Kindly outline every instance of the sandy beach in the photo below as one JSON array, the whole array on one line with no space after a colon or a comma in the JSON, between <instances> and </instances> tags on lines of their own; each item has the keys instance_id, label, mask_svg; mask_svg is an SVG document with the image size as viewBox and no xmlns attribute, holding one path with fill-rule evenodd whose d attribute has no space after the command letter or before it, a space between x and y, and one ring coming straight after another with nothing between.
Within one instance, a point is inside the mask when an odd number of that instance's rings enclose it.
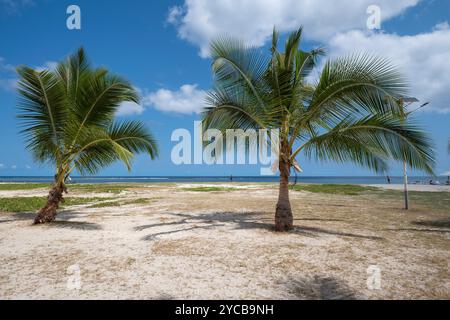
<instances>
[{"instance_id":1,"label":"sandy beach","mask_svg":"<svg viewBox=\"0 0 450 320\"><path fill-rule=\"evenodd\" d=\"M409 191L430 192L450 192L450 185L435 185L415 184L410 184L408 185L408 189ZM385 190L399 190L403 191L404 189L404 185L402 184L371 184L365 186L370 186L384 189Z\"/></svg>"},{"instance_id":2,"label":"sandy beach","mask_svg":"<svg viewBox=\"0 0 450 320\"><path fill-rule=\"evenodd\" d=\"M408 213L401 209L401 198L387 196L386 192L364 192L358 195L326 194L292 190L291 199L295 214L295 230L281 235L272 231L274 206L277 196L277 186L269 184L219 185L227 191L207 192L190 191L193 185L182 184L136 186L113 195L111 202L123 202L120 206L108 205L97 207L87 204L63 208L55 223L41 226L31 226L34 213L0 213L0 299L248 299L450 299L449 265L450 253L450 211L438 206L435 211L422 204L416 204ZM0 198L45 195L45 189L14 191L1 191ZM380 289L369 288L367 283L373 266L379 269L381 277ZM70 286L75 271L79 272L80 288ZM89 196L74 190L66 198ZM111 193L96 193L94 197L111 199ZM141 204L127 204L135 198L148 200Z\"/></svg>"}]
</instances>

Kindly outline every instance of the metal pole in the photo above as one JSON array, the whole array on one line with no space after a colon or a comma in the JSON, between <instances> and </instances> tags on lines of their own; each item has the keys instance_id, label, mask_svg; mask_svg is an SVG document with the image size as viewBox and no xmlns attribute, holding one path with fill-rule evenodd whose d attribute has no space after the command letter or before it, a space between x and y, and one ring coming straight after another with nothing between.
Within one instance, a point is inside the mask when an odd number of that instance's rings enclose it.
<instances>
[{"instance_id":1,"label":"metal pole","mask_svg":"<svg viewBox=\"0 0 450 320\"><path fill-rule=\"evenodd\" d=\"M407 163L405 160L403 164L404 166L403 170L404 172L404 194L405 206L405 210L409 210L408 191L408 184L407 167ZM402 105L403 109L404 109L413 103L418 102L420 101L416 98L411 97L409 98L399 100ZM413 113L421 109L429 104L429 102L426 102L416 109L412 111L408 112L405 112L404 120L406 121L408 116ZM409 104L405 106L405 102L409 102ZM404 101L407 100L409 101Z\"/></svg>"},{"instance_id":2,"label":"metal pole","mask_svg":"<svg viewBox=\"0 0 450 320\"><path fill-rule=\"evenodd\" d=\"M407 164L405 160L404 165L404 194L405 206L405 210L409 210L408 195L408 183L407 168Z\"/></svg>"}]
</instances>

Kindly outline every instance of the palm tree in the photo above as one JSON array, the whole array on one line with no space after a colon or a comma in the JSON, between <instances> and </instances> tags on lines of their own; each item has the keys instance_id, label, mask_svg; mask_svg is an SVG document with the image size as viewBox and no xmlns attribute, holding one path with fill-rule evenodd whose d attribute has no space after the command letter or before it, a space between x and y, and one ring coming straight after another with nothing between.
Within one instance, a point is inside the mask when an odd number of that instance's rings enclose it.
<instances>
[{"instance_id":1,"label":"palm tree","mask_svg":"<svg viewBox=\"0 0 450 320\"><path fill-rule=\"evenodd\" d=\"M23 126L22 132L26 138L27 146L37 162L48 162L55 167L55 179L49 194L46 205L40 209L35 219L35 224L50 222L55 219L58 207L63 198L63 193L67 192L65 182L68 176L75 170L82 174L93 174L117 160L122 161L130 171L133 155L142 152L148 153L152 159L157 155L157 143L141 122L134 121L114 122L114 115L119 105L125 101L139 102L138 94L131 84L122 78L112 74L105 69L91 67L86 58L83 48L66 60L59 63L55 70L40 71L23 65L17 69L19 76L19 117Z\"/></svg>"},{"instance_id":2,"label":"palm tree","mask_svg":"<svg viewBox=\"0 0 450 320\"><path fill-rule=\"evenodd\" d=\"M405 94L407 87L398 71L386 60L366 54L358 54L326 62L318 79L314 81L307 80L317 65L318 57L324 54L324 50L318 49L307 52L300 49L302 28L288 36L283 53L278 50L278 32L274 29L270 54L265 53L238 40L223 37L211 42L212 67L215 83L214 89L209 92L203 116L204 129L215 128L220 130L231 129L280 129L279 141L278 168L280 172L279 194L275 215L275 230L280 231L290 230L293 226L293 217L289 197L289 177L292 169L301 170L296 160L300 154L323 161L352 162L379 172L387 170L389 159L405 161L413 168L432 172L434 154L429 140L419 128L402 120L403 111L398 102L400 97Z\"/></svg>"}]
</instances>

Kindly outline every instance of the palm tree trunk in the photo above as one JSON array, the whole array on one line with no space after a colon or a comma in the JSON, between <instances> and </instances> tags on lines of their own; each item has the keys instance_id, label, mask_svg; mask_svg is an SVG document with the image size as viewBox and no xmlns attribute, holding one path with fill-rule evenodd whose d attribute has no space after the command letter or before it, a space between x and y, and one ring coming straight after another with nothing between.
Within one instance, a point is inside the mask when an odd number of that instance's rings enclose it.
<instances>
[{"instance_id":1,"label":"palm tree trunk","mask_svg":"<svg viewBox=\"0 0 450 320\"><path fill-rule=\"evenodd\" d=\"M290 167L288 162L280 157L280 161L279 165L280 175L279 196L278 201L276 208L275 219L275 230L280 232L292 230L293 226L293 217L289 197L289 185Z\"/></svg>"},{"instance_id":2,"label":"palm tree trunk","mask_svg":"<svg viewBox=\"0 0 450 320\"><path fill-rule=\"evenodd\" d=\"M65 188L64 185L55 185L50 191L48 196L46 205L40 209L34 221L34 224L42 224L54 221L56 217L57 213L57 209L59 208L59 204L64 201L63 196L63 192L65 192Z\"/></svg>"}]
</instances>

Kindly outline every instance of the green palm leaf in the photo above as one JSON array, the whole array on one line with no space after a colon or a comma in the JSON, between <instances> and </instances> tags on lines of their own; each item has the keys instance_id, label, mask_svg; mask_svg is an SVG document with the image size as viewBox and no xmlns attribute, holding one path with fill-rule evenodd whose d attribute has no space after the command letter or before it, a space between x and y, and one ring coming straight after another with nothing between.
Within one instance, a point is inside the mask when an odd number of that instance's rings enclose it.
<instances>
[{"instance_id":1,"label":"green palm leaf","mask_svg":"<svg viewBox=\"0 0 450 320\"><path fill-rule=\"evenodd\" d=\"M40 72L24 66L17 69L20 79L18 83L18 90L20 97L18 101L19 113L19 117L23 128L22 132L26 138L27 146L32 152L36 160L43 161L47 158L46 153L51 158L55 160L59 158L62 152L59 143L62 137L64 120L66 119L67 111L65 107L66 98L57 77L52 73L48 71L44 71Z\"/></svg>"},{"instance_id":2,"label":"green palm leaf","mask_svg":"<svg viewBox=\"0 0 450 320\"><path fill-rule=\"evenodd\" d=\"M20 77L19 86L19 115L28 146L38 161L49 161L55 164L57 184L63 183L65 177L75 170L82 174L93 174L116 161L122 161L130 171L134 155L140 153L148 153L153 160L158 154L158 147L154 138L141 122L135 121L118 123L113 120L120 103L127 101L139 102L139 97L132 85L121 77L111 74L106 69L94 69L90 65L82 48L77 53L59 63L56 69L39 72L29 67L19 67L18 72Z\"/></svg>"},{"instance_id":3,"label":"green palm leaf","mask_svg":"<svg viewBox=\"0 0 450 320\"><path fill-rule=\"evenodd\" d=\"M321 161L353 162L378 172L386 172L390 161L404 161L413 168L432 174L434 162L434 151L430 140L420 128L407 120L399 100L407 93L407 84L397 69L387 60L367 54L359 54L327 61L318 80L314 83L308 82L308 77L318 64L318 58L325 53L321 48L309 51L301 50L302 27L288 37L282 53L278 49L279 34L274 28L270 56L239 41L223 37L212 42L211 47L214 78L214 88L208 95L203 116L204 128L231 129L269 129L276 128L280 130L279 162L280 176L280 193L276 216L276 230L285 230L292 227L292 217L287 186L291 167L298 169L297 158L301 153Z\"/></svg>"}]
</instances>

